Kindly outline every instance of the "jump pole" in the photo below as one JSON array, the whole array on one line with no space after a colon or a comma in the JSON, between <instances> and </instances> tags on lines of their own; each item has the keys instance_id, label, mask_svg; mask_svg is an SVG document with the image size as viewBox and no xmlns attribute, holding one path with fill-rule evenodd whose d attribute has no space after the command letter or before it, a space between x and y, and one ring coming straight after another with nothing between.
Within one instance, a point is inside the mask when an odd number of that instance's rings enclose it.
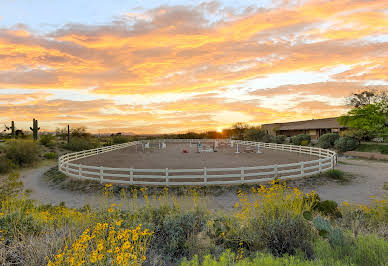
<instances>
[{"instance_id":1,"label":"jump pole","mask_svg":"<svg viewBox=\"0 0 388 266\"><path fill-rule=\"evenodd\" d=\"M237 146L236 144L237 149L235 153L240 153L240 146L237 142Z\"/></svg>"}]
</instances>

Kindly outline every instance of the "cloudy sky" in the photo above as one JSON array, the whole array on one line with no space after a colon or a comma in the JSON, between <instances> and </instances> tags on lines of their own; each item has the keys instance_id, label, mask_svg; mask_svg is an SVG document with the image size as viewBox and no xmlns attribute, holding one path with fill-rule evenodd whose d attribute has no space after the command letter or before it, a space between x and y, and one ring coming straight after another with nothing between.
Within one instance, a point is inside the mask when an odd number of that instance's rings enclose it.
<instances>
[{"instance_id":1,"label":"cloudy sky","mask_svg":"<svg viewBox=\"0 0 388 266\"><path fill-rule=\"evenodd\" d=\"M160 133L210 130L224 128L236 122L242 121L257 125L264 123L288 121L336 116L345 112L344 99L352 93L368 87L388 90L388 2L384 0L335 0L291 1L283 0L206 1L92 0L0 0L0 124L8 124L14 119L18 128L27 128L33 118L38 118L42 130L50 130L69 124L73 126L83 125L93 132L115 132Z\"/></svg>"}]
</instances>

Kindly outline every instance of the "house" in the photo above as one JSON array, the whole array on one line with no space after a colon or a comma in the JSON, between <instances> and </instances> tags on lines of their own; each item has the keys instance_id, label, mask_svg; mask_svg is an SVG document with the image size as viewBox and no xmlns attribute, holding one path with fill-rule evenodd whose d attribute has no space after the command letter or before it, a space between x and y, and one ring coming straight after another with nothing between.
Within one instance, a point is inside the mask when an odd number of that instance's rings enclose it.
<instances>
[{"instance_id":1,"label":"house","mask_svg":"<svg viewBox=\"0 0 388 266\"><path fill-rule=\"evenodd\" d=\"M342 131L346 129L346 127L339 124L336 117L333 118L317 119L301 121L281 123L263 124L262 129L266 130L268 134L275 136L278 135L284 135L290 137L300 134L305 134L310 135L312 139L318 139L322 135L328 133L333 133Z\"/></svg>"}]
</instances>

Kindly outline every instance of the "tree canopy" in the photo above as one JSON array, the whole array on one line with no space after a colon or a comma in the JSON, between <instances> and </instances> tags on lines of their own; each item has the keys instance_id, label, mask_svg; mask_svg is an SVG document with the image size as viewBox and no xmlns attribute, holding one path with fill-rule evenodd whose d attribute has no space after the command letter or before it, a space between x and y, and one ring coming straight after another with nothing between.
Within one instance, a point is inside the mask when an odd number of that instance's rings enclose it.
<instances>
[{"instance_id":1,"label":"tree canopy","mask_svg":"<svg viewBox=\"0 0 388 266\"><path fill-rule=\"evenodd\" d=\"M354 94L350 97L349 101L353 103L353 108L346 114L338 118L339 123L346 126L350 129L348 133L353 133L358 138L372 138L376 136L384 134L388 132L388 98L386 92L381 92L377 94L370 91L365 91L359 94Z\"/></svg>"}]
</instances>

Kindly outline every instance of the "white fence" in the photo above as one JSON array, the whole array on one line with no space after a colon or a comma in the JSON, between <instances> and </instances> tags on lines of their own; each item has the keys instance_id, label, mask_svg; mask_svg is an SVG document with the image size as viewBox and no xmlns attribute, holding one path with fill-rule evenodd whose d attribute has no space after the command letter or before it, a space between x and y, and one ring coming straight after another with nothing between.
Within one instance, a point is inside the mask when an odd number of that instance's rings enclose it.
<instances>
[{"instance_id":1,"label":"white fence","mask_svg":"<svg viewBox=\"0 0 388 266\"><path fill-rule=\"evenodd\" d=\"M266 143L247 141L232 140L232 144L229 140L219 139L217 142L245 146L252 146L261 148L270 149L313 155L318 157L318 159L309 161L287 164L231 168L213 168L191 169L148 169L126 168L115 168L99 166L93 166L71 163L73 161L83 158L100 154L141 144L150 141L138 141L104 147L73 153L69 153L59 157L58 164L59 170L63 173L69 176L81 179L98 181L102 183L114 183L136 185L191 185L195 186L204 185L218 185L233 184L256 183L270 181L275 178L283 180L310 176L332 168L337 164L337 154L333 151L319 148L284 144ZM188 143L203 143L210 142L214 143L215 140L195 139L197 140L177 139L167 139L162 142L181 144Z\"/></svg>"}]
</instances>

